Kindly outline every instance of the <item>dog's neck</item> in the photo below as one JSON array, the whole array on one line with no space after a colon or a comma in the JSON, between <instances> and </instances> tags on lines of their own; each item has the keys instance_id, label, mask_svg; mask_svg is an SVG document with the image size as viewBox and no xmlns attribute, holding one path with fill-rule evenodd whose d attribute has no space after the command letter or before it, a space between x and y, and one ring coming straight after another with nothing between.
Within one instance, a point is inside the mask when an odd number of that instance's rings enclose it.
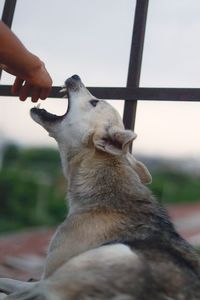
<instances>
[{"instance_id":1,"label":"dog's neck","mask_svg":"<svg viewBox=\"0 0 200 300\"><path fill-rule=\"evenodd\" d=\"M73 161L74 157L78 156L79 151L80 151L78 146L72 148L69 144L68 146L64 145L66 144L58 143L59 151L61 160L62 170L63 168L63 173L67 181L69 180L70 174L69 169L70 161ZM66 148L68 148L68 150L66 153Z\"/></svg>"},{"instance_id":2,"label":"dog's neck","mask_svg":"<svg viewBox=\"0 0 200 300\"><path fill-rule=\"evenodd\" d=\"M135 198L139 198L149 190L141 183L137 174L128 164L127 160L122 157L114 156L96 151L88 151L87 149L72 158L69 164L68 175L68 197L70 212L70 214L78 211L96 207L97 206L108 207L117 210L126 205L123 197Z\"/></svg>"}]
</instances>

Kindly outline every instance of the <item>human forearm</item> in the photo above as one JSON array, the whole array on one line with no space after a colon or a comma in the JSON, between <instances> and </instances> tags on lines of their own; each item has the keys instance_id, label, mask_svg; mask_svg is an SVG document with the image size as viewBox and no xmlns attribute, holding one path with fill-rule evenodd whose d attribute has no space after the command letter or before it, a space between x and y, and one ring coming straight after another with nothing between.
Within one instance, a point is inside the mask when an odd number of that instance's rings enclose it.
<instances>
[{"instance_id":1,"label":"human forearm","mask_svg":"<svg viewBox=\"0 0 200 300\"><path fill-rule=\"evenodd\" d=\"M15 36L13 32L12 33L3 22L0 22L0 42L1 40L0 47L0 63L10 70L7 70L14 74L15 76L17 71L19 77L19 73L22 77L30 77L31 73L35 71L35 69L41 68L42 64L42 63L38 57L29 52L16 36Z\"/></svg>"},{"instance_id":2,"label":"human forearm","mask_svg":"<svg viewBox=\"0 0 200 300\"><path fill-rule=\"evenodd\" d=\"M44 100L49 94L51 90L52 83L52 79L47 71L43 62L36 56L27 50L21 42L15 35L4 23L0 21L0 67L9 73L16 76L16 78L12 88L12 92L16 95L18 95L23 102L28 96L32 96L32 101L36 102L39 98Z\"/></svg>"}]
</instances>

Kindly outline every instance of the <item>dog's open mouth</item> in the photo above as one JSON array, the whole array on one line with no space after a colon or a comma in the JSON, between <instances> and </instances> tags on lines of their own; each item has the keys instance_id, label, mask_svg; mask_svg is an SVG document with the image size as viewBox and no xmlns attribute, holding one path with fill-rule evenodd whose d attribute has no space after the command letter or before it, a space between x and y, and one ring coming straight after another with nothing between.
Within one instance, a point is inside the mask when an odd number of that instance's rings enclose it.
<instances>
[{"instance_id":1,"label":"dog's open mouth","mask_svg":"<svg viewBox=\"0 0 200 300\"><path fill-rule=\"evenodd\" d=\"M66 87L63 87L60 92L64 93L64 97L67 98L68 98L68 104L67 111L62 115L57 115L49 112L45 109L44 108L40 108L40 104L37 106L32 108L31 110L31 114L36 115L43 121L46 122L55 122L62 121L67 115L70 109L70 100L68 96Z\"/></svg>"},{"instance_id":2,"label":"dog's open mouth","mask_svg":"<svg viewBox=\"0 0 200 300\"><path fill-rule=\"evenodd\" d=\"M30 112L31 112L32 117L36 116L43 122L47 122L49 123L61 121L66 117L70 110L71 102L70 97L71 99L71 92L77 92L81 89L80 88L84 87L79 76L77 75L73 75L65 81L65 85L63 87L60 91L64 96L64 98L68 98L68 107L66 113L63 115L58 115L51 113L44 109L39 108L39 106L32 108ZM38 120L35 119L37 123Z\"/></svg>"}]
</instances>

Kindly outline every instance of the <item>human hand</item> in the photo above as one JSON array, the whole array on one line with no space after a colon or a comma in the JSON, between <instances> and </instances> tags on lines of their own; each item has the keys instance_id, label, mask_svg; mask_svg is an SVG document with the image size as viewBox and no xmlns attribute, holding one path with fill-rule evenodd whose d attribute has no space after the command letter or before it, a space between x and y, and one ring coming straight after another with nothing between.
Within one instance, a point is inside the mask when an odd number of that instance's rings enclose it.
<instances>
[{"instance_id":1,"label":"human hand","mask_svg":"<svg viewBox=\"0 0 200 300\"><path fill-rule=\"evenodd\" d=\"M52 85L52 80L50 76L45 67L44 63L40 61L40 66L39 64L36 68L29 70L29 73L25 72L20 72L19 67L17 70L14 68L3 65L2 66L3 70L4 70L9 73L16 76L16 78L12 87L12 92L14 95L18 95L20 100L25 101L30 95L32 102L36 102L40 99L44 100L45 99L47 98L50 93Z\"/></svg>"},{"instance_id":2,"label":"human hand","mask_svg":"<svg viewBox=\"0 0 200 300\"><path fill-rule=\"evenodd\" d=\"M32 102L37 102L39 98L43 100L47 98L50 93L52 84L52 80L43 63L42 63L41 67L34 70L28 77L24 78L19 77L17 76L14 83L12 87L12 93L15 95L19 95L19 97L21 101L25 101L30 95L31 97Z\"/></svg>"}]
</instances>

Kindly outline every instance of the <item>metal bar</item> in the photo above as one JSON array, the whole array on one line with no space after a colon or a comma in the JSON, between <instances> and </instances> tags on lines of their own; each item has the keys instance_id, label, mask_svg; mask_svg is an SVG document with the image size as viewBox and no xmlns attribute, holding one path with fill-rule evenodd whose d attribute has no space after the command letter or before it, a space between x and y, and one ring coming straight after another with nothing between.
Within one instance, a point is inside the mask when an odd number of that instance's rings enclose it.
<instances>
[{"instance_id":1,"label":"metal bar","mask_svg":"<svg viewBox=\"0 0 200 300\"><path fill-rule=\"evenodd\" d=\"M1 19L9 28L11 28L14 15L16 4L17 0L5 0L3 11ZM0 78L1 80L2 70L2 69L0 69Z\"/></svg>"},{"instance_id":2,"label":"metal bar","mask_svg":"<svg viewBox=\"0 0 200 300\"><path fill-rule=\"evenodd\" d=\"M137 88L115 87L88 87L89 91L95 96L99 98L115 100L120 100L127 99L126 101L131 103L135 101L134 99L149 101L181 101L196 102L200 101L200 88L143 88L139 87ZM13 96L11 93L11 85L0 85L0 96ZM62 87L54 86L49 97L54 98L61 98L64 96L59 92Z\"/></svg>"},{"instance_id":3,"label":"metal bar","mask_svg":"<svg viewBox=\"0 0 200 300\"><path fill-rule=\"evenodd\" d=\"M117 87L88 87L89 91L98 98L106 99L117 100L127 99L126 102L135 103L135 99L149 101L200 101L200 88L150 88L142 87L144 88L139 87L135 88ZM59 93L60 87L53 87L50 97L57 97L59 98L63 96Z\"/></svg>"},{"instance_id":4,"label":"metal bar","mask_svg":"<svg viewBox=\"0 0 200 300\"><path fill-rule=\"evenodd\" d=\"M10 28L11 28L14 14L17 0L5 0L4 8L3 11L1 20Z\"/></svg>"},{"instance_id":5,"label":"metal bar","mask_svg":"<svg viewBox=\"0 0 200 300\"><path fill-rule=\"evenodd\" d=\"M143 51L145 32L148 7L149 0L137 0L136 5L134 22L133 27L132 41L131 46L129 66L128 73L127 83L127 87L138 88L139 84L141 69ZM127 101L126 102L127 98L125 98L124 113L123 120L125 127L134 130L136 112L137 104L137 97L132 99L132 101Z\"/></svg>"}]
</instances>

